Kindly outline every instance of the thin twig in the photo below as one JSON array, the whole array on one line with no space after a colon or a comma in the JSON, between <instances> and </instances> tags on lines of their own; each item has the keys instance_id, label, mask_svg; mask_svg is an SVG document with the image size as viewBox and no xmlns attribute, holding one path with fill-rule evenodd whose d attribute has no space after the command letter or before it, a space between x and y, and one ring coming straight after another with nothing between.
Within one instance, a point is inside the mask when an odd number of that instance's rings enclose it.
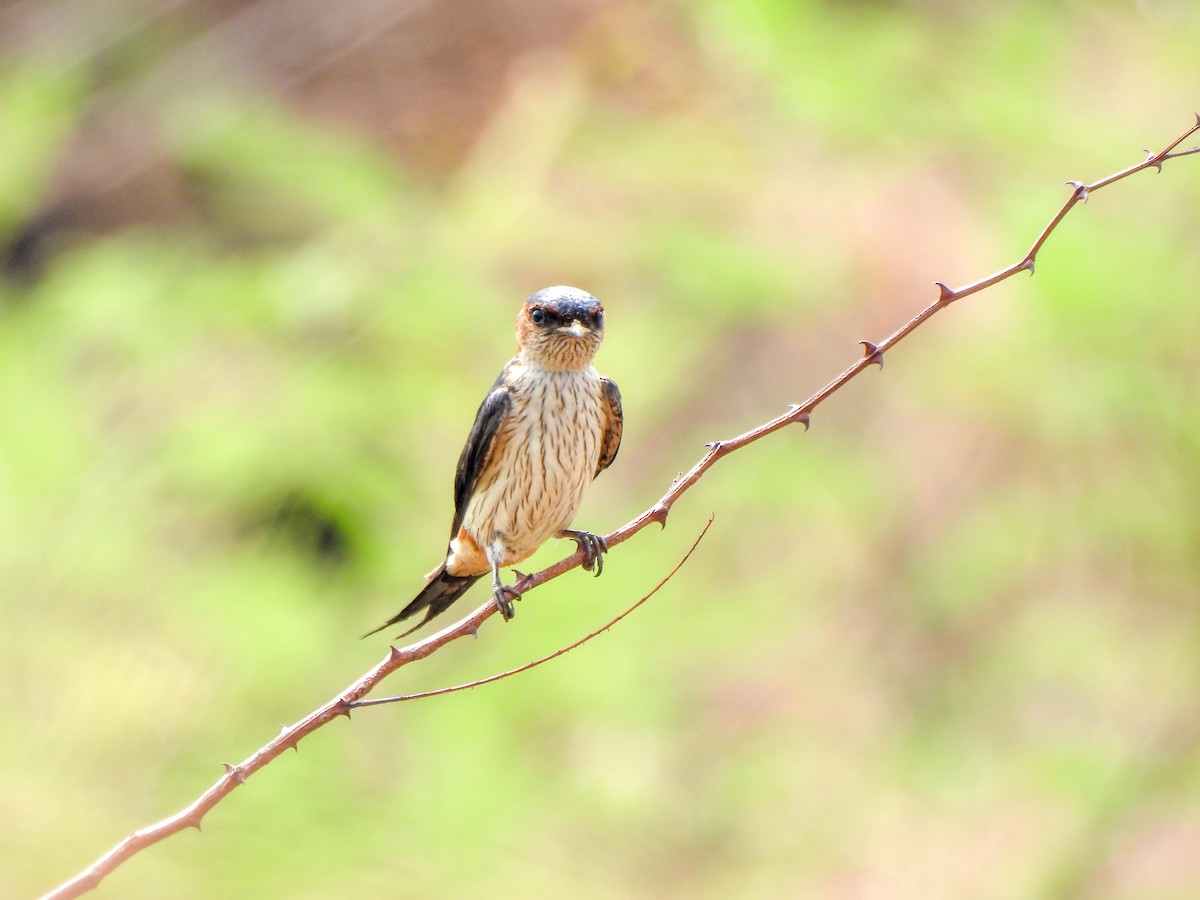
<instances>
[{"instance_id":1,"label":"thin twig","mask_svg":"<svg viewBox=\"0 0 1200 900\"><path fill-rule=\"evenodd\" d=\"M793 405L789 411L732 439L710 443L706 454L685 474L680 476L654 505L604 539L610 549L632 537L654 521L664 527L673 503L697 482L719 459L792 423L808 426L813 410L872 364L882 366L884 354L927 320L953 302L986 289L1022 271L1033 273L1036 255L1065 216L1091 193L1147 168L1160 169L1166 160L1199 152L1200 147L1178 151L1179 145L1200 131L1200 114L1193 125L1159 153L1149 154L1144 161L1091 184L1071 182L1071 196L1045 226L1022 259L994 274L954 290L938 281L939 297L879 343L863 341L864 355L800 405ZM426 657L456 639L476 634L480 625L498 611L491 600L455 624L401 650L391 646L387 657L343 692L292 726L285 726L279 735L239 765L226 764L226 773L188 807L173 816L135 832L70 881L46 895L46 899L75 897L95 887L104 877L140 851L188 827L199 828L202 817L244 780L314 731L341 716L349 717L352 705L366 696L379 682L403 666ZM515 588L522 594L582 564L584 556L578 551L543 570L520 578Z\"/></svg>"},{"instance_id":2,"label":"thin twig","mask_svg":"<svg viewBox=\"0 0 1200 900\"><path fill-rule=\"evenodd\" d=\"M356 701L348 705L353 709L427 698L462 691L498 681L529 670L559 657L581 646L610 629L639 608L658 592L679 570L689 559L713 523L715 517L711 516L689 549L673 568L647 593L625 610L602 626L570 644L531 662L484 678L452 686L416 693Z\"/></svg>"}]
</instances>

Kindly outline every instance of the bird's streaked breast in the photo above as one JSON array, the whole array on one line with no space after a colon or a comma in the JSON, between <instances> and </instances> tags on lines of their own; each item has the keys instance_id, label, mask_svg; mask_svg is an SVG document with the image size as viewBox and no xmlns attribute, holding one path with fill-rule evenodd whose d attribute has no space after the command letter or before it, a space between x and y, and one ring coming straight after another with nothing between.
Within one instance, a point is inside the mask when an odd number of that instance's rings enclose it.
<instances>
[{"instance_id":1,"label":"bird's streaked breast","mask_svg":"<svg viewBox=\"0 0 1200 900\"><path fill-rule=\"evenodd\" d=\"M603 416L600 381L593 367L580 371L553 371L515 365L510 375L511 410L496 438L496 450L480 477L462 522L478 547L486 548L498 539L503 548L503 565L515 564L533 553L547 539L570 525L597 468L603 434ZM462 544L460 571L471 568L483 573L489 567L478 551L470 552L466 542L454 541L451 548L451 557L458 555L454 545Z\"/></svg>"}]
</instances>

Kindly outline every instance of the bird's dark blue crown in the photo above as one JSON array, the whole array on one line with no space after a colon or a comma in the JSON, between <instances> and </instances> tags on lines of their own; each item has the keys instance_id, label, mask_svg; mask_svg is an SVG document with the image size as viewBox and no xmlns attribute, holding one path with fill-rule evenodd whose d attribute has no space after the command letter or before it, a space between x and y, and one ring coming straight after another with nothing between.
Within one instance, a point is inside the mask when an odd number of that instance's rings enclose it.
<instances>
[{"instance_id":1,"label":"bird's dark blue crown","mask_svg":"<svg viewBox=\"0 0 1200 900\"><path fill-rule=\"evenodd\" d=\"M602 306L597 298L583 290L567 286L555 286L542 289L536 292L527 299L526 306L538 305L550 316L560 322L568 323L576 319L585 322L598 310L602 310Z\"/></svg>"}]
</instances>

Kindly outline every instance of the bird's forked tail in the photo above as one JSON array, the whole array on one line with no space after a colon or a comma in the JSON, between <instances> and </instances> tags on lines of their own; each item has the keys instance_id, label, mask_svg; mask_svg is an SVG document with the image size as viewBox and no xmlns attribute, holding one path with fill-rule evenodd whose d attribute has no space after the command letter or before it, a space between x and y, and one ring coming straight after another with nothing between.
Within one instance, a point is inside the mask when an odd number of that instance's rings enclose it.
<instances>
[{"instance_id":1,"label":"bird's forked tail","mask_svg":"<svg viewBox=\"0 0 1200 900\"><path fill-rule=\"evenodd\" d=\"M425 616L418 624L396 637L404 637L419 629L430 620L448 608L482 576L454 576L447 573L443 562L431 575L425 586L414 599L397 614L382 625L363 635L364 638L396 624L425 609Z\"/></svg>"}]
</instances>

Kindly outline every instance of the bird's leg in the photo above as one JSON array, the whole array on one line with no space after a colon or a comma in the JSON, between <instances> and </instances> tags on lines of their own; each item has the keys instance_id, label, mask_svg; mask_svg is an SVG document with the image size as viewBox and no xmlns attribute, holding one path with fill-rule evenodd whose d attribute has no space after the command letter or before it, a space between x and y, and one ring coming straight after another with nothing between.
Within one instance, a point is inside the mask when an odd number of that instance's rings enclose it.
<instances>
[{"instance_id":1,"label":"bird's leg","mask_svg":"<svg viewBox=\"0 0 1200 900\"><path fill-rule=\"evenodd\" d=\"M497 558L488 552L488 557L492 572L492 594L497 608L506 622L515 615L513 601L520 599L521 593L514 587L506 585L502 582L500 574L500 566Z\"/></svg>"},{"instance_id":2,"label":"bird's leg","mask_svg":"<svg viewBox=\"0 0 1200 900\"><path fill-rule=\"evenodd\" d=\"M582 566L587 571L594 571L594 576L598 577L602 573L604 559L603 555L608 549L607 543L602 536L584 531L565 529L558 533L559 538L568 538L576 542L578 548L584 555Z\"/></svg>"}]
</instances>

